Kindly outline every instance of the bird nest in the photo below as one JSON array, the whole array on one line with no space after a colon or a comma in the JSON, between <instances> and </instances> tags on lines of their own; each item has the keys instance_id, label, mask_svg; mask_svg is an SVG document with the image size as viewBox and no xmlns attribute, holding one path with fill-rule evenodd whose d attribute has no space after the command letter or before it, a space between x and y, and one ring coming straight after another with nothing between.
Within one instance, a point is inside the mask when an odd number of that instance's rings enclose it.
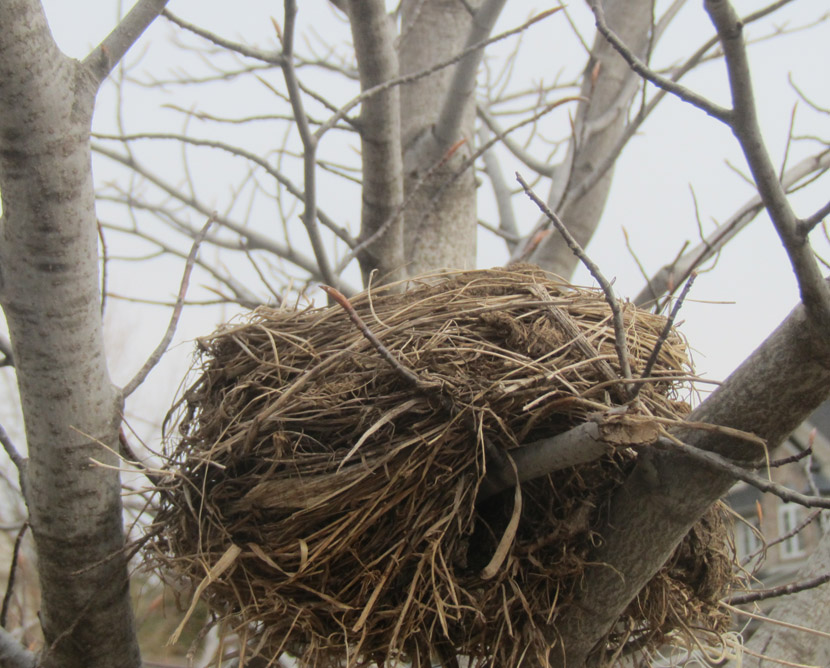
<instances>
[{"instance_id":1,"label":"bird nest","mask_svg":"<svg viewBox=\"0 0 830 668\"><path fill-rule=\"evenodd\" d=\"M626 403L632 386L621 384L611 311L602 292L574 287L534 267L522 267L448 274L410 283L406 293L384 288L357 295L348 304L302 310L259 308L243 320L199 341L199 376L176 406L177 434L168 440L166 475L159 480L160 506L148 557L168 579L188 583L224 623L243 635L246 650L274 660L285 652L312 666L452 663L458 655L469 657L469 665L517 666L525 653L545 660L556 641L556 628L574 602L608 502L656 431L638 428L684 418L689 408L677 393L688 392L690 369L684 342L673 330L664 340L648 379L626 411L618 410L619 429L602 457L536 477L512 468L510 455L530 443L566 432ZM692 529L671 559L630 606L606 640L607 651L651 650L694 628L718 633L728 621L716 606L732 572L721 515L714 509ZM620 303L633 379L637 379L662 336L665 318ZM492 482L519 474L531 478L513 490Z\"/></svg>"}]
</instances>

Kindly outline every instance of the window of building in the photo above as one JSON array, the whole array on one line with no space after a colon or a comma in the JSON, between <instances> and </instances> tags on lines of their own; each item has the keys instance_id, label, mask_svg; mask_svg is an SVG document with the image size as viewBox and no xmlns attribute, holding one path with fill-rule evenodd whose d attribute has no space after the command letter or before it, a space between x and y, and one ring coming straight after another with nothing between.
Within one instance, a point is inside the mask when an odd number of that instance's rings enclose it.
<instances>
[{"instance_id":1,"label":"window of building","mask_svg":"<svg viewBox=\"0 0 830 668\"><path fill-rule=\"evenodd\" d=\"M755 554L761 547L761 541L758 534L758 527L753 523L749 523L747 520L736 523L735 539L735 543L738 559L742 561L751 555Z\"/></svg>"},{"instance_id":2,"label":"window of building","mask_svg":"<svg viewBox=\"0 0 830 668\"><path fill-rule=\"evenodd\" d=\"M800 523L800 506L793 503L784 503L779 506L778 513L778 520L779 536L783 537L792 533ZM804 550L801 533L790 536L780 543L780 555L782 559L790 559L802 556L804 555Z\"/></svg>"}]
</instances>

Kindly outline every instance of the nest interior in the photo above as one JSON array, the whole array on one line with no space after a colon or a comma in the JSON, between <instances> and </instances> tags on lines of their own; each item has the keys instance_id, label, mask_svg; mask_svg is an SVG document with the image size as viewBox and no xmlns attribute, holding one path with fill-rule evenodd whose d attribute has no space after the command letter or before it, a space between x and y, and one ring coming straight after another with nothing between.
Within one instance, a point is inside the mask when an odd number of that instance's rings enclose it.
<instances>
[{"instance_id":1,"label":"nest interior","mask_svg":"<svg viewBox=\"0 0 830 668\"><path fill-rule=\"evenodd\" d=\"M483 500L478 494L488 466L487 448L508 452L528 442L561 433L622 402L611 312L601 292L576 288L533 266L448 274L411 284L405 293L386 288L352 298L351 305L400 366L415 374L427 389L415 388L384 358L339 305L301 310L260 308L244 320L199 341L198 377L176 406L177 433L167 441L167 474L159 484L160 504L148 558L168 578L189 582L220 618L251 640L247 645L270 660L286 652L313 666L406 663L428 665L436 659L451 666L454 655L470 656L470 665L516 666L527 651L544 661L555 644L555 626L573 603L604 509L636 459L636 447L620 446L603 458L521 483L521 512L512 489ZM648 651L693 627L719 633L727 622L716 604L732 573L722 518L714 509L693 528L671 559L631 605L604 643L608 652ZM691 371L683 339L672 331L640 393L636 410L643 417L682 418L689 409L678 395ZM641 372L665 325L664 318L621 303L634 378Z\"/></svg>"}]
</instances>

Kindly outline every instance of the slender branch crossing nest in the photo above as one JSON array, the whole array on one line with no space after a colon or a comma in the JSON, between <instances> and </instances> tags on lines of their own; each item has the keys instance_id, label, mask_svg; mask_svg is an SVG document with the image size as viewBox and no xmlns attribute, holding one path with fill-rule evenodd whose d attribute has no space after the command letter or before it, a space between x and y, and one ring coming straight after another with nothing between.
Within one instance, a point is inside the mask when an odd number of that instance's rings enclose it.
<instances>
[{"instance_id":1,"label":"slender branch crossing nest","mask_svg":"<svg viewBox=\"0 0 830 668\"><path fill-rule=\"evenodd\" d=\"M495 462L529 443L568 431L625 402L609 308L601 292L576 288L533 266L449 274L415 282L404 294L383 288L354 298L350 303L393 360L389 362L340 306L304 310L258 309L245 320L200 340L201 374L177 405L178 434L168 442L168 473L159 485L161 506L148 558L169 578L189 583L223 621L244 635L251 650L272 660L287 652L310 666L411 663L422 667L436 660L451 666L456 655L470 656L471 665L516 666L526 653L545 662L556 644L556 626L572 605L607 505L650 437L609 438L604 456L545 475L484 498ZM692 530L666 566L639 595L606 639L607 652L648 651L693 628L718 633L727 622L716 603L732 573L721 516L714 510ZM691 372L683 340L673 331L662 346L649 380L621 418L623 427L683 418L689 409L677 396ZM641 372L664 327L665 319L621 303L634 379Z\"/></svg>"}]
</instances>

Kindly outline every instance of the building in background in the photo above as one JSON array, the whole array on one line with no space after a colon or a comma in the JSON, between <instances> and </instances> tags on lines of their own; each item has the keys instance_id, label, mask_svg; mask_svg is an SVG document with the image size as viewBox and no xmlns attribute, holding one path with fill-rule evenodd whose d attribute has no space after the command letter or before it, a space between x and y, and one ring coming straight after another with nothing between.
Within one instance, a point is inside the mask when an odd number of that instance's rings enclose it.
<instances>
[{"instance_id":1,"label":"building in background","mask_svg":"<svg viewBox=\"0 0 830 668\"><path fill-rule=\"evenodd\" d=\"M755 575L758 581L755 586L768 588L792 581L796 573L817 544L823 532L830 527L830 515L783 500L772 494L766 494L743 482L733 488L725 500L743 520L735 523L735 545L739 557ZM782 459L804 453L812 440L812 455L770 470L774 481L804 494L830 496L830 400L821 405L787 440L775 453L775 459Z\"/></svg>"}]
</instances>

